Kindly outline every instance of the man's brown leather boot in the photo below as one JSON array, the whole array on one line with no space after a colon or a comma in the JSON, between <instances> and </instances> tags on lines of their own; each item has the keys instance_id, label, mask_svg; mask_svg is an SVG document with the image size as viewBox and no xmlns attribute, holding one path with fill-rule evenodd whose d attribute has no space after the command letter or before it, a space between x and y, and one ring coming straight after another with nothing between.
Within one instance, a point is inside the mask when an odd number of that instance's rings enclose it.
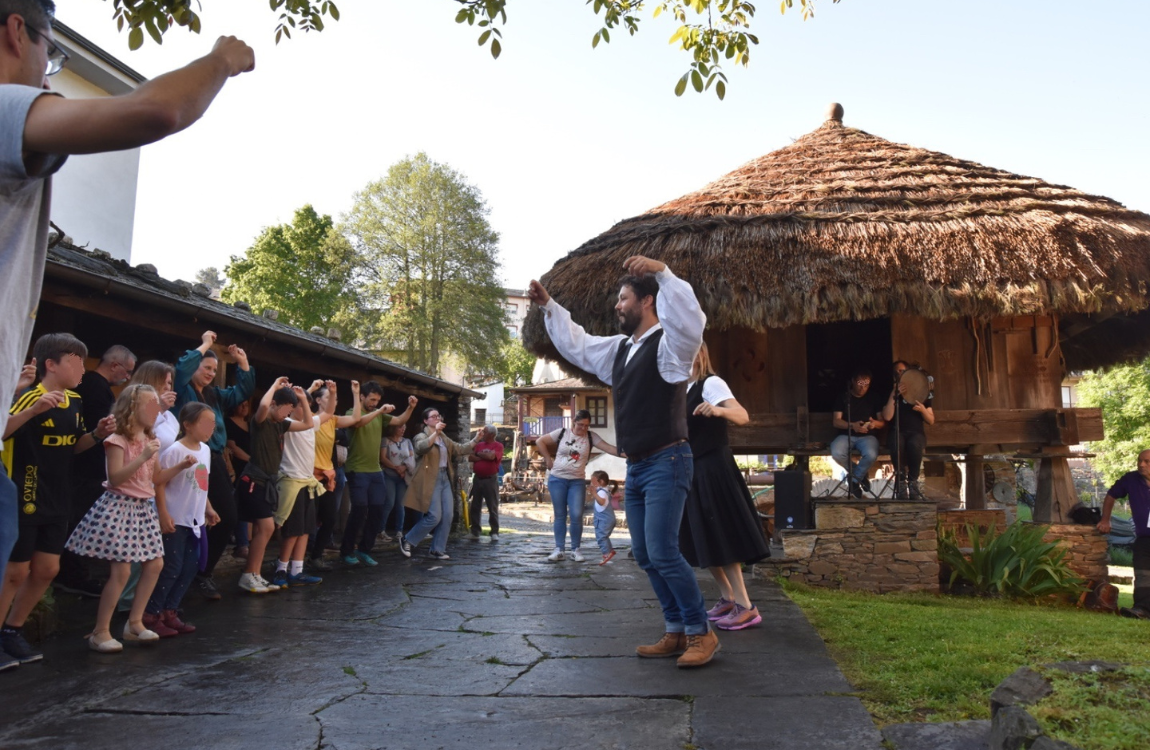
<instances>
[{"instance_id":1,"label":"man's brown leather boot","mask_svg":"<svg viewBox=\"0 0 1150 750\"><path fill-rule=\"evenodd\" d=\"M677 666L681 668L699 667L709 663L717 652L722 648L715 631L711 630L703 635L692 635L686 636L687 644L686 651L677 661Z\"/></svg>"},{"instance_id":2,"label":"man's brown leather boot","mask_svg":"<svg viewBox=\"0 0 1150 750\"><path fill-rule=\"evenodd\" d=\"M676 656L683 654L687 647L687 636L682 633L665 633L661 639L655 644L638 646L636 650L638 656L646 658L658 658Z\"/></svg>"}]
</instances>

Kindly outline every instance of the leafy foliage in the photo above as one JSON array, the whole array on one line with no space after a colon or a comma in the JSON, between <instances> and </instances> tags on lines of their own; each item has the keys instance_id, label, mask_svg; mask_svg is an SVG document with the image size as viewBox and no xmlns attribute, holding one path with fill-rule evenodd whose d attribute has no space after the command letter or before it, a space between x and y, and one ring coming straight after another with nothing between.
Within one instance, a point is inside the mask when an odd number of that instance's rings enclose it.
<instances>
[{"instance_id":1,"label":"leafy foliage","mask_svg":"<svg viewBox=\"0 0 1150 750\"><path fill-rule=\"evenodd\" d=\"M197 283L201 283L216 291L221 290L224 286L226 281L217 267L207 267L197 271L194 278Z\"/></svg>"},{"instance_id":2,"label":"leafy foliage","mask_svg":"<svg viewBox=\"0 0 1150 750\"><path fill-rule=\"evenodd\" d=\"M1101 407L1106 428L1104 440L1091 443L1091 451L1097 454L1092 463L1095 469L1102 473L1107 482L1111 483L1136 467L1138 453L1150 444L1150 357L1139 363L1114 367L1108 370L1085 373L1078 385L1079 406Z\"/></svg>"},{"instance_id":3,"label":"leafy foliage","mask_svg":"<svg viewBox=\"0 0 1150 750\"><path fill-rule=\"evenodd\" d=\"M255 312L268 307L279 311L282 321L305 330L313 326L326 327L335 321L347 305L345 294L352 273L355 256L348 242L336 231L331 216L320 216L310 204L295 211L292 223L265 228L242 257L233 256L225 271L230 282L221 293L221 298L228 302L243 300L249 303Z\"/></svg>"},{"instance_id":4,"label":"leafy foliage","mask_svg":"<svg viewBox=\"0 0 1150 750\"><path fill-rule=\"evenodd\" d=\"M509 386L518 386L530 384L536 360L535 355L527 351L519 339L512 339L504 344L500 352L500 360L496 365L495 374L501 382Z\"/></svg>"},{"instance_id":5,"label":"leafy foliage","mask_svg":"<svg viewBox=\"0 0 1150 750\"><path fill-rule=\"evenodd\" d=\"M751 46L759 44L758 37L749 31L757 9L753 3L740 0L584 0L596 16L601 16L603 25L591 38L591 48L611 41L611 31L621 28L633 37L639 31L642 12L651 6L653 20L665 13L679 24L670 40L691 57L692 62L675 86L675 94L680 97L689 86L697 92L714 90L719 99L725 98L727 79L721 64L728 62L746 67L749 63ZM200 18L191 8L193 0L113 0L115 19L119 29L129 28L129 47L134 50L144 43L144 29L157 44L162 43L163 34L173 25L183 26L196 33L200 32ZM290 38L292 30L323 31L325 17L338 21L341 13L331 0L269 0L271 10L280 12L274 35L277 43L284 37ZM507 0L455 0L460 6L454 20L479 28L478 46L488 48L494 59L502 53L502 27L507 21ZM802 17L806 20L814 16L816 0L798 0ZM780 12L784 14L795 5L795 0L780 0Z\"/></svg>"},{"instance_id":6,"label":"leafy foliage","mask_svg":"<svg viewBox=\"0 0 1150 750\"><path fill-rule=\"evenodd\" d=\"M940 530L938 541L938 558L952 568L951 586L960 578L982 593L991 593L1014 598L1037 598L1060 594L1079 594L1083 589L1083 582L1068 566L1065 560L1066 551L1057 543L1042 540L1048 527L1016 521L999 534L993 523L984 535L977 526L966 524L966 530L971 546L969 557L960 550L953 529Z\"/></svg>"},{"instance_id":7,"label":"leafy foliage","mask_svg":"<svg viewBox=\"0 0 1150 750\"><path fill-rule=\"evenodd\" d=\"M496 277L498 235L487 222L488 209L478 189L467 183L459 173L421 153L392 165L383 179L371 183L355 195L354 204L340 227L357 254L354 282L360 338L377 344L379 350L399 353L408 365L438 375L444 355L449 352L462 358L474 372L492 371L500 365L502 347L510 340L504 322L504 292Z\"/></svg>"},{"instance_id":8,"label":"leafy foliage","mask_svg":"<svg viewBox=\"0 0 1150 750\"><path fill-rule=\"evenodd\" d=\"M164 34L173 26L182 26L195 33L201 33L201 19L192 6L200 6L195 0L113 0L113 17L120 32L128 28L130 50L137 50L143 45L145 32L158 44L162 44ZM291 30L322 31L324 27L324 16L339 21L339 10L331 0L269 0L270 10L280 12L275 32L276 43L283 37L291 38Z\"/></svg>"}]
</instances>

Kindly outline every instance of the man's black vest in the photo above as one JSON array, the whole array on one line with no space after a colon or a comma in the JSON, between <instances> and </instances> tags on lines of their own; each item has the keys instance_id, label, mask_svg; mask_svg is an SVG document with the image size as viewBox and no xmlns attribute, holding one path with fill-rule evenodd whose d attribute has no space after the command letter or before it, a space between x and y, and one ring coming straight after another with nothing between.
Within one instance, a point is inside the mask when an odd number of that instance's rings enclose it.
<instances>
[{"instance_id":1,"label":"man's black vest","mask_svg":"<svg viewBox=\"0 0 1150 750\"><path fill-rule=\"evenodd\" d=\"M658 371L658 346L664 332L661 328L647 339L628 364L626 360L631 341L630 337L620 343L613 366L612 374L615 415L616 442L619 449L630 457L644 457L655 449L687 438L686 401L686 381L675 384L667 383Z\"/></svg>"}]
</instances>

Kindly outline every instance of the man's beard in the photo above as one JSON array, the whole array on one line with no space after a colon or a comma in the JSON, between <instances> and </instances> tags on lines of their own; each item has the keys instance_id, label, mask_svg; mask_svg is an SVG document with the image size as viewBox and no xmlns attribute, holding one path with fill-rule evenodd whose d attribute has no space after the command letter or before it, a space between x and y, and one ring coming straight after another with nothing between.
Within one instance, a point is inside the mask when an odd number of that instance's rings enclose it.
<instances>
[{"instance_id":1,"label":"man's beard","mask_svg":"<svg viewBox=\"0 0 1150 750\"><path fill-rule=\"evenodd\" d=\"M624 311L619 314L619 328L622 333L627 336L631 336L637 329L641 321L641 316L633 312Z\"/></svg>"}]
</instances>

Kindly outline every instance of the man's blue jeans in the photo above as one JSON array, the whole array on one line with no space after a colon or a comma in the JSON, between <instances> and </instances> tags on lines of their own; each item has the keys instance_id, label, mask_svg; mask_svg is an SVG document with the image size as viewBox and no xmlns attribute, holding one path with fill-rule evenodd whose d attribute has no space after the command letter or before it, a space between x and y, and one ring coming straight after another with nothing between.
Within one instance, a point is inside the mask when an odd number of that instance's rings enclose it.
<instances>
[{"instance_id":1,"label":"man's blue jeans","mask_svg":"<svg viewBox=\"0 0 1150 750\"><path fill-rule=\"evenodd\" d=\"M0 582L3 581L7 562L17 540L19 532L18 519L17 488L4 471L0 471Z\"/></svg>"},{"instance_id":2,"label":"man's blue jeans","mask_svg":"<svg viewBox=\"0 0 1150 750\"><path fill-rule=\"evenodd\" d=\"M356 472L347 474L351 505L344 531L341 547L341 556L346 557L351 556L356 549L358 537L358 550L369 555L374 545L375 539L382 527L383 511L386 501L386 492L382 470L377 472Z\"/></svg>"},{"instance_id":3,"label":"man's blue jeans","mask_svg":"<svg viewBox=\"0 0 1150 750\"><path fill-rule=\"evenodd\" d=\"M548 480L548 488L553 505L553 530L556 549L565 550L565 537L569 519L569 524L572 550L580 549L583 524L584 503L586 494L586 480L577 480L551 476Z\"/></svg>"},{"instance_id":4,"label":"man's blue jeans","mask_svg":"<svg viewBox=\"0 0 1150 750\"><path fill-rule=\"evenodd\" d=\"M430 547L431 552L446 553L446 546L453 517L454 505L454 497L448 472L444 468L439 470L428 511L412 528L406 536L407 541L414 547L420 543L428 533L434 531Z\"/></svg>"},{"instance_id":5,"label":"man's blue jeans","mask_svg":"<svg viewBox=\"0 0 1150 750\"><path fill-rule=\"evenodd\" d=\"M693 476L693 457L688 443L680 443L639 461L628 460L625 491L625 508L635 561L647 574L663 610L666 632L705 635L709 629L704 598L693 570L679 551L679 534L685 502Z\"/></svg>"},{"instance_id":6,"label":"man's blue jeans","mask_svg":"<svg viewBox=\"0 0 1150 750\"><path fill-rule=\"evenodd\" d=\"M850 474L852 470L850 460L850 451L857 450L860 454L860 461L853 470L853 475L856 481L866 477L869 469L877 459L879 451L879 443L877 437L870 435L855 435L849 436L845 435L840 435L833 439L830 445L830 450L833 460Z\"/></svg>"}]
</instances>

